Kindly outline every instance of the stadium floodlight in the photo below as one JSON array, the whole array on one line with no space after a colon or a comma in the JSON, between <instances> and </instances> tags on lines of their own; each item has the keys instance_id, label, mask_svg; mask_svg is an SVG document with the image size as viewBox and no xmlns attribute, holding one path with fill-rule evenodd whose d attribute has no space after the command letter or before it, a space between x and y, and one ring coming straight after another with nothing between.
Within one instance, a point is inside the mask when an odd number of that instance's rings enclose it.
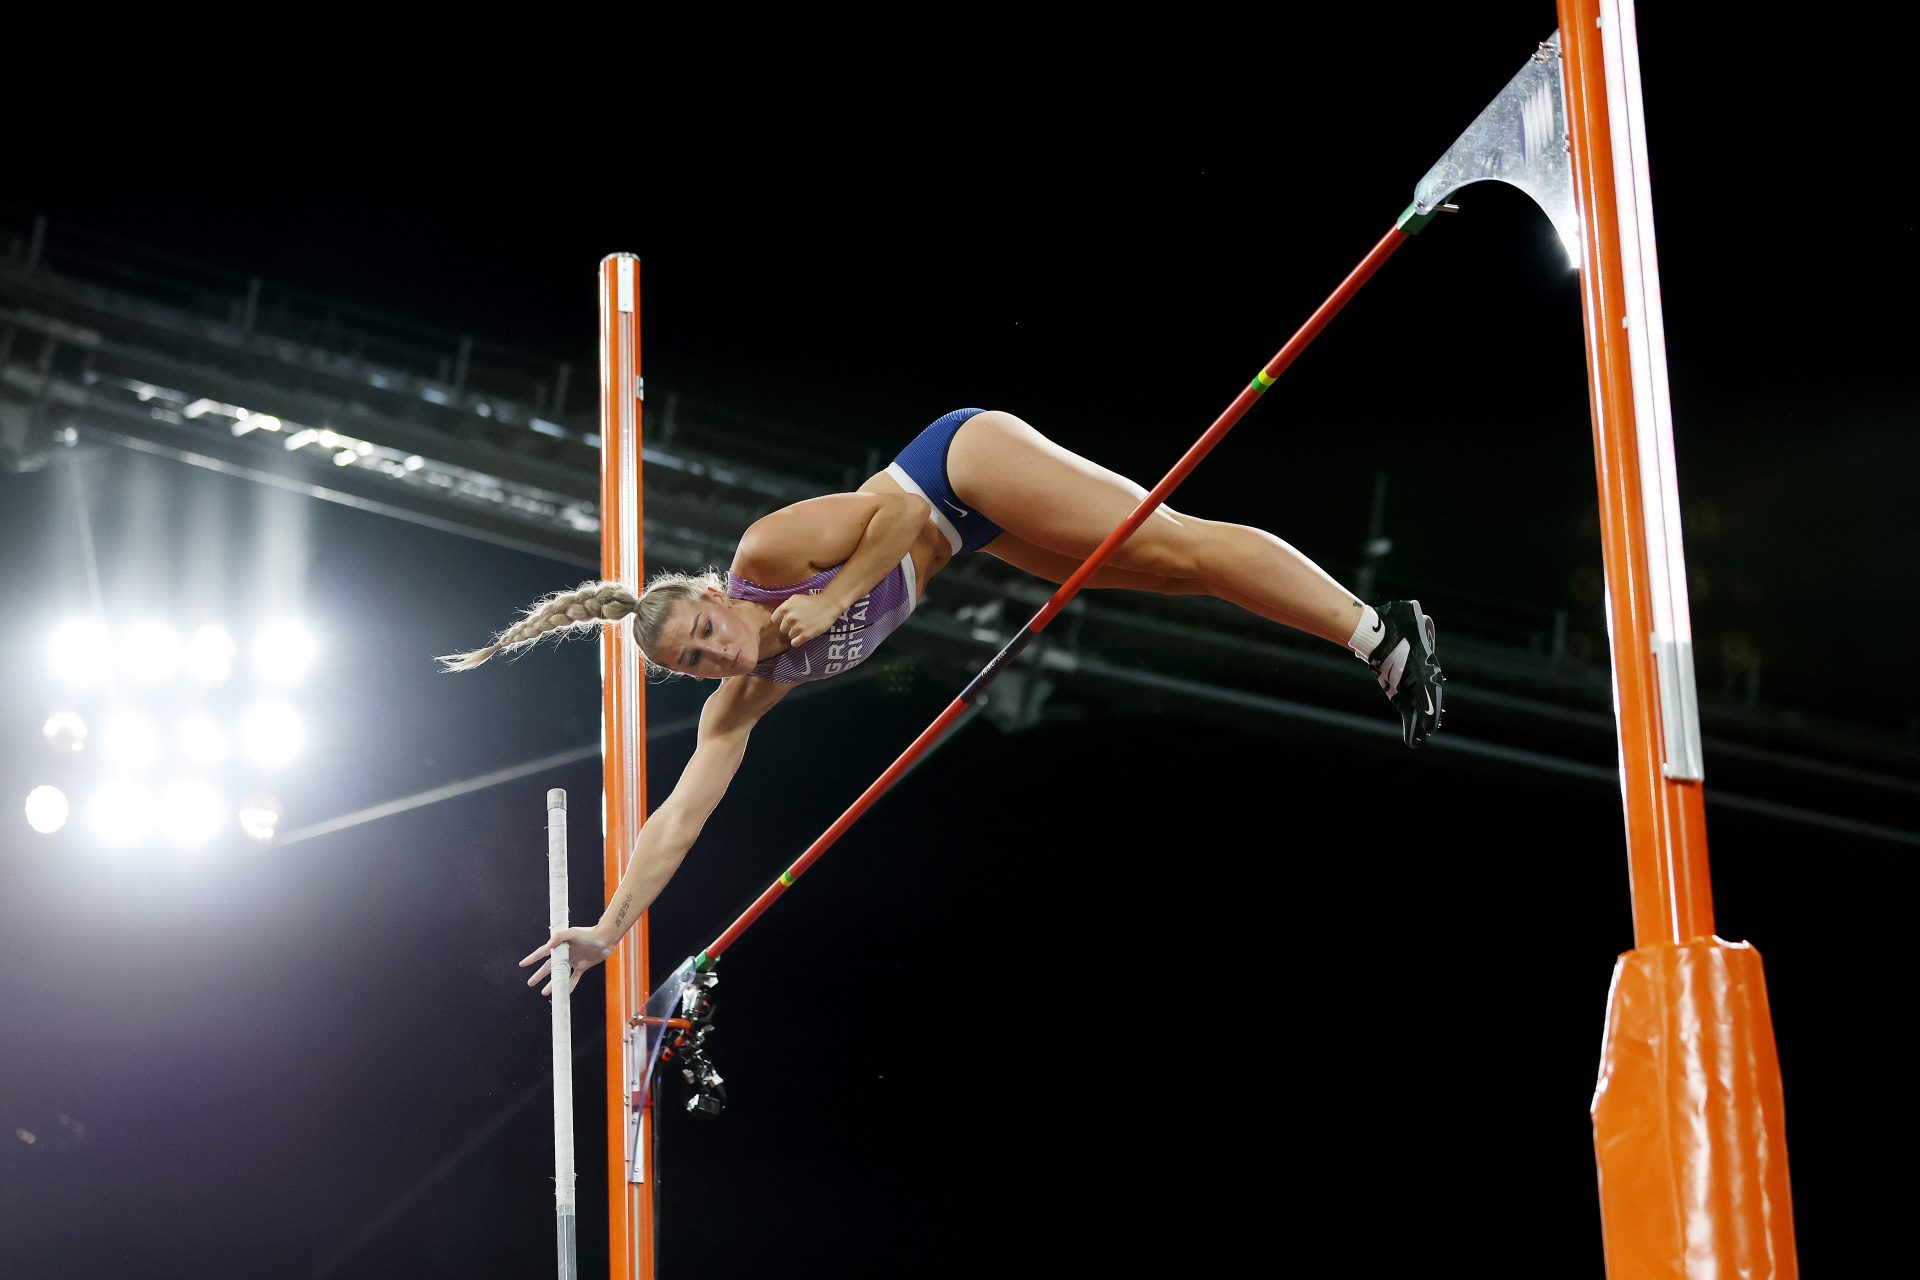
<instances>
[{"instance_id":1,"label":"stadium floodlight","mask_svg":"<svg viewBox=\"0 0 1920 1280\"><path fill-rule=\"evenodd\" d=\"M110 716L103 726L101 736L103 752L111 763L126 769L144 769L155 763L159 757L161 740L158 728L151 716L139 711L119 711Z\"/></svg>"},{"instance_id":2,"label":"stadium floodlight","mask_svg":"<svg viewBox=\"0 0 1920 1280\"><path fill-rule=\"evenodd\" d=\"M316 657L317 647L312 634L297 622L284 621L271 624L260 631L255 648L255 666L260 677L270 683L295 684L306 676Z\"/></svg>"},{"instance_id":3,"label":"stadium floodlight","mask_svg":"<svg viewBox=\"0 0 1920 1280\"><path fill-rule=\"evenodd\" d=\"M43 726L43 734L49 746L59 754L76 753L84 751L87 729L84 721L77 713L70 711L59 711L50 716Z\"/></svg>"},{"instance_id":4,"label":"stadium floodlight","mask_svg":"<svg viewBox=\"0 0 1920 1280\"><path fill-rule=\"evenodd\" d=\"M242 722L241 737L248 755L256 764L269 768L278 768L290 763L299 753L305 741L304 725L297 713L284 703L262 702L253 707Z\"/></svg>"},{"instance_id":5,"label":"stadium floodlight","mask_svg":"<svg viewBox=\"0 0 1920 1280\"><path fill-rule=\"evenodd\" d=\"M271 840L276 833L282 810L280 802L271 795L264 793L253 793L243 803L239 812L239 823L244 834L255 841L263 842Z\"/></svg>"},{"instance_id":6,"label":"stadium floodlight","mask_svg":"<svg viewBox=\"0 0 1920 1280\"><path fill-rule=\"evenodd\" d=\"M206 845L218 835L226 821L227 813L223 799L212 787L203 782L190 780L176 783L169 787L161 801L159 816L162 831L170 843L184 848Z\"/></svg>"},{"instance_id":7,"label":"stadium floodlight","mask_svg":"<svg viewBox=\"0 0 1920 1280\"><path fill-rule=\"evenodd\" d=\"M181 643L178 633L164 622L149 620L137 624L127 631L121 658L128 676L137 681L149 684L161 683L173 677L179 666L181 655Z\"/></svg>"},{"instance_id":8,"label":"stadium floodlight","mask_svg":"<svg viewBox=\"0 0 1920 1280\"><path fill-rule=\"evenodd\" d=\"M50 785L42 785L34 788L28 795L25 805L25 814L30 825L37 833L52 834L61 830L65 825L69 816L70 807L67 797L57 788Z\"/></svg>"},{"instance_id":9,"label":"stadium floodlight","mask_svg":"<svg viewBox=\"0 0 1920 1280\"><path fill-rule=\"evenodd\" d=\"M95 685L105 682L112 674L112 645L105 628L97 623L74 620L55 631L51 644L52 663L57 677L68 684Z\"/></svg>"},{"instance_id":10,"label":"stadium floodlight","mask_svg":"<svg viewBox=\"0 0 1920 1280\"><path fill-rule=\"evenodd\" d=\"M178 741L186 757L195 764L216 765L224 762L230 754L230 743L227 733L209 716L203 713L194 713L181 722L178 733Z\"/></svg>"},{"instance_id":11,"label":"stadium floodlight","mask_svg":"<svg viewBox=\"0 0 1920 1280\"><path fill-rule=\"evenodd\" d=\"M200 683L215 684L225 680L231 672L236 646L231 634L220 626L206 625L196 630L186 649L186 664L189 675Z\"/></svg>"},{"instance_id":12,"label":"stadium floodlight","mask_svg":"<svg viewBox=\"0 0 1920 1280\"><path fill-rule=\"evenodd\" d=\"M103 785L93 796L90 806L91 825L95 835L105 843L122 847L138 843L145 838L152 825L154 810L151 794L144 788L125 780L116 780Z\"/></svg>"}]
</instances>

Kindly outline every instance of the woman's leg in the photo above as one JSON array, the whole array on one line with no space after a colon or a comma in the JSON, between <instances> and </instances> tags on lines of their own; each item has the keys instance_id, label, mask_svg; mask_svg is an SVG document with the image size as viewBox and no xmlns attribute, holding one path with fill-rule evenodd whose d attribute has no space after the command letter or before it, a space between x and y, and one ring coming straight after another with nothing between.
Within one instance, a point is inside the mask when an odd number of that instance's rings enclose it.
<instances>
[{"instance_id":1,"label":"woman's leg","mask_svg":"<svg viewBox=\"0 0 1920 1280\"><path fill-rule=\"evenodd\" d=\"M1090 589L1121 589L1171 595L1211 595L1257 613L1261 610L1247 599L1228 594L1202 579L1156 576L1113 567L1110 561L1094 573L1086 585ZM1009 532L1003 532L979 549L1030 574L1056 584L1064 583L1083 563L1085 559L1048 550L1026 541ZM1297 629L1310 630L1301 619L1273 618Z\"/></svg>"},{"instance_id":2,"label":"woman's leg","mask_svg":"<svg viewBox=\"0 0 1920 1280\"><path fill-rule=\"evenodd\" d=\"M958 500L972 505L1019 542L1082 562L1140 502L1147 492L1134 483L1059 446L1014 415L989 410L970 419L954 437L947 458L948 475ZM1189 517L1162 505L1114 554L1107 564L1171 594L1208 594L1346 648L1365 606L1314 563L1279 538L1256 528ZM1010 554L1001 557L1028 569Z\"/></svg>"}]
</instances>

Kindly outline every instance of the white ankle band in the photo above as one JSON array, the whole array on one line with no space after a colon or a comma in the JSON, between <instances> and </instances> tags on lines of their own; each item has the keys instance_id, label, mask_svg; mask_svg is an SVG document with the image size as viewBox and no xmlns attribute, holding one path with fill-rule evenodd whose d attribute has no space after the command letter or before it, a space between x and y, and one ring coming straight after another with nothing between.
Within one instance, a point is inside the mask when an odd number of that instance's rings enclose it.
<instances>
[{"instance_id":1,"label":"white ankle band","mask_svg":"<svg viewBox=\"0 0 1920 1280\"><path fill-rule=\"evenodd\" d=\"M1364 606L1360 620L1348 642L1349 649L1363 660L1370 660L1372 653L1384 635L1384 628L1380 618L1371 606Z\"/></svg>"}]
</instances>

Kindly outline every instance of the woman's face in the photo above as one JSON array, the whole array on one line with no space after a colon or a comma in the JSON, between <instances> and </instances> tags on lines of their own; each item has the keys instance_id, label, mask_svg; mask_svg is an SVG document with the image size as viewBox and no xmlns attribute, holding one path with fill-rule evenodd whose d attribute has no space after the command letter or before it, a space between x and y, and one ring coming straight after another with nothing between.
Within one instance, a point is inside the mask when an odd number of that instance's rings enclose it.
<instances>
[{"instance_id":1,"label":"woman's face","mask_svg":"<svg viewBox=\"0 0 1920 1280\"><path fill-rule=\"evenodd\" d=\"M669 670L701 678L722 678L749 673L758 663L758 636L722 592L707 587L698 600L681 603L671 612L652 659Z\"/></svg>"}]
</instances>

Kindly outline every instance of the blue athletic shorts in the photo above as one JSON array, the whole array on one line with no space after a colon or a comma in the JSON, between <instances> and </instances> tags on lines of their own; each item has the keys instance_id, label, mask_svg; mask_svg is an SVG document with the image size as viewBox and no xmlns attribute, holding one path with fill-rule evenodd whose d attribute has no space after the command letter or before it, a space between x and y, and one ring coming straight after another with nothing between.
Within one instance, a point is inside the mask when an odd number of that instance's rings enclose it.
<instances>
[{"instance_id":1,"label":"blue athletic shorts","mask_svg":"<svg viewBox=\"0 0 1920 1280\"><path fill-rule=\"evenodd\" d=\"M932 504L934 520L947 539L955 556L975 551L1001 533L1002 529L976 512L965 509L957 500L948 478L946 460L950 443L963 423L985 410L967 407L949 413L935 420L904 448L885 471L905 490L925 497Z\"/></svg>"}]
</instances>

